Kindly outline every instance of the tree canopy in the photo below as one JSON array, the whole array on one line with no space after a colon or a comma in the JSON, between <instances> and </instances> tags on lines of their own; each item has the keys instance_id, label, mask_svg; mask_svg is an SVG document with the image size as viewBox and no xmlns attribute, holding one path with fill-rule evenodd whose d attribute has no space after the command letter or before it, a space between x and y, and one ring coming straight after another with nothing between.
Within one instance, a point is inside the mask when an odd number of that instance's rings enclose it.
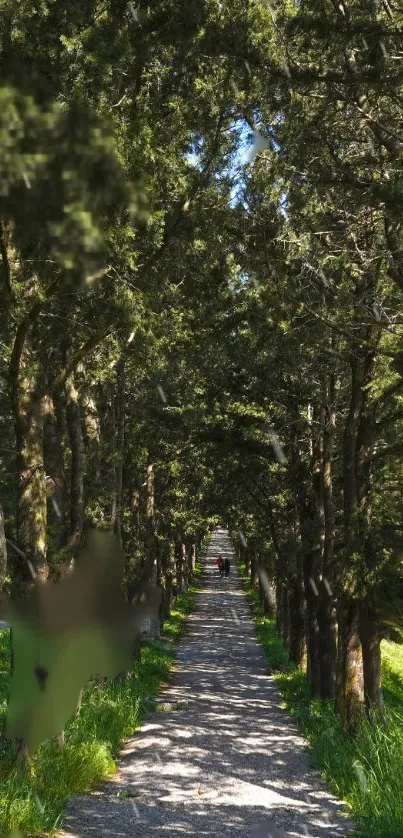
<instances>
[{"instance_id":1,"label":"tree canopy","mask_svg":"<svg viewBox=\"0 0 403 838\"><path fill-rule=\"evenodd\" d=\"M32 572L46 583L65 574L92 527L113 530L125 552L127 595L131 601L141 580L158 580L164 591L164 614L168 614L173 594L185 586L194 556L214 523L226 522L265 597L267 578L276 594L267 599L295 663L305 664L312 694L335 700L346 730L355 731L365 707L382 711L380 640L402 628L402 297L403 289L402 174L402 11L388 2L259 2L128 2L121 0L2 2L0 140L2 148L0 204L1 374L1 496L6 540L0 536L3 589L17 599L26 595Z\"/></svg>"}]
</instances>

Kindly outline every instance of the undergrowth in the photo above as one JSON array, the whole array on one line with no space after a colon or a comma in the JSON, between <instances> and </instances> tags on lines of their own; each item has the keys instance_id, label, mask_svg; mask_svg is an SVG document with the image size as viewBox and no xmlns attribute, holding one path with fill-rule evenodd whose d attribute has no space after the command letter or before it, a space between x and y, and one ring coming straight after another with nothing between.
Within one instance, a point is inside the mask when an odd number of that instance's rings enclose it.
<instances>
[{"instance_id":1,"label":"undergrowth","mask_svg":"<svg viewBox=\"0 0 403 838\"><path fill-rule=\"evenodd\" d=\"M12 835L36 836L54 831L60 824L64 808L69 797L74 794L87 792L98 783L112 775L116 769L116 761L123 740L133 734L145 714L146 700L157 694L162 683L168 681L175 653L175 643L183 633L186 617L192 607L197 586L193 584L188 592L179 596L169 619L164 625L163 637L175 641L169 649L164 641L151 641L142 646L140 662L135 664L129 678L87 686L84 692L82 705L76 716L65 727L65 746L60 748L53 742L44 742L28 764L15 765L15 747L3 737L0 741L0 835ZM8 631L0 631L0 719L3 726L6 712L9 680L10 652ZM198 565L195 576L196 580L202 570Z\"/></svg>"},{"instance_id":2,"label":"undergrowth","mask_svg":"<svg viewBox=\"0 0 403 838\"><path fill-rule=\"evenodd\" d=\"M256 631L282 694L285 708L295 717L300 728L311 744L313 761L321 771L335 793L348 804L359 838L403 838L403 646L390 642L382 641L382 671L386 713L384 722L373 720L364 722L357 738L353 741L346 737L331 702L311 698L304 672L289 661L288 653L276 629L274 620L263 614L258 595L252 588L244 566L238 565L247 598L253 607Z\"/></svg>"}]
</instances>

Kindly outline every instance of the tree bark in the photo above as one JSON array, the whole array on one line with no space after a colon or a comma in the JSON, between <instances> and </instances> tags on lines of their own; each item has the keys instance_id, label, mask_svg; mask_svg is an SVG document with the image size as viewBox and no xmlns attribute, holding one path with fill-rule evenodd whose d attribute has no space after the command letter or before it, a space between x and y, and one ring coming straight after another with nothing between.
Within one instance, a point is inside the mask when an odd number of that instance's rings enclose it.
<instances>
[{"instance_id":1,"label":"tree bark","mask_svg":"<svg viewBox=\"0 0 403 838\"><path fill-rule=\"evenodd\" d=\"M336 710L340 716L345 731L350 735L354 736L357 732L363 716L363 665L359 632L359 603L348 595L341 598L339 608L338 669L337 673Z\"/></svg>"},{"instance_id":2,"label":"tree bark","mask_svg":"<svg viewBox=\"0 0 403 838\"><path fill-rule=\"evenodd\" d=\"M261 600L263 605L264 613L268 616L275 619L276 615L276 589L275 582L272 576L272 571L269 570L269 561L267 560L259 565L258 570L259 586L262 596Z\"/></svg>"},{"instance_id":3,"label":"tree bark","mask_svg":"<svg viewBox=\"0 0 403 838\"><path fill-rule=\"evenodd\" d=\"M322 573L319 586L318 620L319 624L320 685L320 694L323 699L335 699L337 660L337 616L334 592L335 572L334 561L335 520L332 479L332 456L333 434L335 423L334 394L334 375L330 375L325 413L323 440L323 462L322 466L324 525L324 540Z\"/></svg>"},{"instance_id":4,"label":"tree bark","mask_svg":"<svg viewBox=\"0 0 403 838\"><path fill-rule=\"evenodd\" d=\"M60 528L60 543L62 543L64 535L64 511L65 481L61 433L52 396L46 396L43 401L44 409L43 446L44 460L47 482L47 496L51 499L55 514L59 522Z\"/></svg>"},{"instance_id":5,"label":"tree bark","mask_svg":"<svg viewBox=\"0 0 403 838\"><path fill-rule=\"evenodd\" d=\"M5 533L4 520L4 515L1 505L0 508L0 596L3 590L7 572L7 549Z\"/></svg>"},{"instance_id":6,"label":"tree bark","mask_svg":"<svg viewBox=\"0 0 403 838\"><path fill-rule=\"evenodd\" d=\"M185 577L186 551L185 545L182 541L178 541L176 545L176 573L177 587L178 593L182 593L185 589L186 584Z\"/></svg>"},{"instance_id":7,"label":"tree bark","mask_svg":"<svg viewBox=\"0 0 403 838\"><path fill-rule=\"evenodd\" d=\"M85 488L86 499L95 497L102 485L101 448L100 442L101 438L101 429L97 404L95 399L89 392L85 390L81 395L80 402L83 424L85 444L87 469L91 477L89 484Z\"/></svg>"},{"instance_id":8,"label":"tree bark","mask_svg":"<svg viewBox=\"0 0 403 838\"><path fill-rule=\"evenodd\" d=\"M49 570L46 558L47 540L47 504L46 477L43 456L43 410L41 401L30 401L25 411L21 405L16 421L17 463L19 475L19 489L17 509L17 532L19 545L39 580L47 581Z\"/></svg>"},{"instance_id":9,"label":"tree bark","mask_svg":"<svg viewBox=\"0 0 403 838\"><path fill-rule=\"evenodd\" d=\"M317 698L320 694L320 683L321 685L320 670L319 639L318 606L318 598L314 591L309 589L311 586L309 579L305 584L306 612L307 661L307 678L312 696Z\"/></svg>"},{"instance_id":10,"label":"tree bark","mask_svg":"<svg viewBox=\"0 0 403 838\"><path fill-rule=\"evenodd\" d=\"M160 543L159 552L159 558L158 565L159 573L157 579L158 584L162 587L163 595L161 606L161 622L169 618L171 611L173 587L174 583L174 574L173 570L174 558L171 543L165 539Z\"/></svg>"},{"instance_id":11,"label":"tree bark","mask_svg":"<svg viewBox=\"0 0 403 838\"><path fill-rule=\"evenodd\" d=\"M134 522L135 526L138 531L140 530L140 492L136 489L131 490L131 506L132 518Z\"/></svg>"},{"instance_id":12,"label":"tree bark","mask_svg":"<svg viewBox=\"0 0 403 838\"><path fill-rule=\"evenodd\" d=\"M80 543L83 525L83 503L84 481L84 450L81 420L81 412L77 392L75 387L73 375L69 375L65 381L66 400L66 421L71 453L70 482L70 506L68 540L68 546L75 547Z\"/></svg>"},{"instance_id":13,"label":"tree bark","mask_svg":"<svg viewBox=\"0 0 403 838\"><path fill-rule=\"evenodd\" d=\"M288 587L284 582L281 587L280 610L280 628L283 642L287 649L289 648L290 636L290 614L288 592Z\"/></svg>"},{"instance_id":14,"label":"tree bark","mask_svg":"<svg viewBox=\"0 0 403 838\"><path fill-rule=\"evenodd\" d=\"M300 418L298 409L295 408L291 454L291 473L292 487L295 498L301 544L304 589L306 604L306 632L307 678L312 696L320 696L320 667L319 644L318 603L318 586L323 550L323 512L320 476L320 462L321 454L317 431L312 433L310 447L311 470L303 463L297 434L298 422Z\"/></svg>"},{"instance_id":15,"label":"tree bark","mask_svg":"<svg viewBox=\"0 0 403 838\"><path fill-rule=\"evenodd\" d=\"M275 580L276 602L276 629L278 634L282 634L282 589L283 583L279 560L276 561Z\"/></svg>"},{"instance_id":16,"label":"tree bark","mask_svg":"<svg viewBox=\"0 0 403 838\"><path fill-rule=\"evenodd\" d=\"M109 448L110 455L109 458L108 481L108 487L110 495L110 510L109 521L112 528L114 529L116 517L116 506L117 466L116 460L117 436L117 410L115 392L112 390L109 406L108 438L110 443Z\"/></svg>"},{"instance_id":17,"label":"tree bark","mask_svg":"<svg viewBox=\"0 0 403 838\"><path fill-rule=\"evenodd\" d=\"M351 390L349 411L345 425L343 451L343 483L345 539L347 559L357 550L361 551L363 546L362 522L357 515L365 487L361 486L363 475L359 467L358 440L360 426L362 422L367 395L366 386L370 379L374 361L374 352L357 351L351 357ZM358 579L344 590L340 599L339 618L338 668L336 690L336 708L340 714L346 730L354 734L357 730L364 706L364 687L362 653L359 634Z\"/></svg>"},{"instance_id":18,"label":"tree bark","mask_svg":"<svg viewBox=\"0 0 403 838\"><path fill-rule=\"evenodd\" d=\"M166 589L166 564L164 560L166 547L165 542L159 542L157 550L157 585L162 589L162 597L159 609L159 633L161 633L163 628L163 624L166 617L165 613L166 601L165 603Z\"/></svg>"},{"instance_id":19,"label":"tree bark","mask_svg":"<svg viewBox=\"0 0 403 838\"><path fill-rule=\"evenodd\" d=\"M193 537L186 540L186 583L188 588L192 582L194 567L194 563L193 550L195 550L195 546L193 542Z\"/></svg>"},{"instance_id":20,"label":"tree bark","mask_svg":"<svg viewBox=\"0 0 403 838\"><path fill-rule=\"evenodd\" d=\"M312 696L319 697L321 692L321 672L319 618L319 582L322 567L324 546L324 506L322 477L323 473L323 441L322 437L324 422L324 415L321 407L316 407L313 411L312 438L312 460L311 464L312 476L312 510L309 510L310 526L310 536L306 541L305 558L305 593L307 604L307 674Z\"/></svg>"},{"instance_id":21,"label":"tree bark","mask_svg":"<svg viewBox=\"0 0 403 838\"><path fill-rule=\"evenodd\" d=\"M362 649L364 680L364 693L367 712L375 711L382 715L384 711L384 703L381 680L381 634L376 612L365 601L360 603L360 637Z\"/></svg>"},{"instance_id":22,"label":"tree bark","mask_svg":"<svg viewBox=\"0 0 403 838\"><path fill-rule=\"evenodd\" d=\"M337 612L334 598L322 580L320 587L320 596L318 612L319 634L320 676L320 696L324 699L334 699L336 686L337 658Z\"/></svg>"},{"instance_id":23,"label":"tree bark","mask_svg":"<svg viewBox=\"0 0 403 838\"><path fill-rule=\"evenodd\" d=\"M254 544L250 543L249 546L250 568L250 579L252 587L256 588L257 583L258 579L257 572L257 566L256 553Z\"/></svg>"},{"instance_id":24,"label":"tree bark","mask_svg":"<svg viewBox=\"0 0 403 838\"><path fill-rule=\"evenodd\" d=\"M155 501L155 476L154 463L151 457L149 456L147 464L146 491L146 518L145 537L146 559L146 575L149 580L156 583L157 579L157 543L155 535L155 521L154 517Z\"/></svg>"},{"instance_id":25,"label":"tree bark","mask_svg":"<svg viewBox=\"0 0 403 838\"><path fill-rule=\"evenodd\" d=\"M271 619L276 619L276 610L277 606L276 595L276 590L274 580L268 576L268 592L265 591L265 612Z\"/></svg>"},{"instance_id":26,"label":"tree bark","mask_svg":"<svg viewBox=\"0 0 403 838\"><path fill-rule=\"evenodd\" d=\"M117 366L117 401L116 424L116 450L115 473L116 478L114 512L114 531L118 539L121 546L123 547L122 519L123 493L123 470L124 452L125 430L125 370L124 359L120 359Z\"/></svg>"},{"instance_id":27,"label":"tree bark","mask_svg":"<svg viewBox=\"0 0 403 838\"><path fill-rule=\"evenodd\" d=\"M305 649L305 628L304 605L304 591L301 577L297 575L291 580L288 594L289 602L290 623L289 634L289 654L290 660L300 667L304 661Z\"/></svg>"}]
</instances>

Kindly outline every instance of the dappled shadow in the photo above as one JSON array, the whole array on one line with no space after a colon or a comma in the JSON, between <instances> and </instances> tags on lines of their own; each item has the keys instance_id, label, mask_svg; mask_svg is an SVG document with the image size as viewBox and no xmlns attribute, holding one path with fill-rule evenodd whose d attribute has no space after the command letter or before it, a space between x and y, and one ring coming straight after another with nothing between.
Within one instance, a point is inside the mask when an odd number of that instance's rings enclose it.
<instances>
[{"instance_id":1,"label":"dappled shadow","mask_svg":"<svg viewBox=\"0 0 403 838\"><path fill-rule=\"evenodd\" d=\"M216 533L212 543L196 611L189 620L189 635L181 641L172 685L161 696L161 700L187 702L187 709L149 714L143 727L124 747L117 776L92 795L78 798L70 810L65 835L107 838L139 834L175 838L193 833L201 836L230 835L242 838L285 835L315 838L333 838L347 835L348 826L340 807L320 778L309 770L306 746L291 718L280 706L280 697L261 649L256 641L248 607L233 567L229 579L219 579L214 563L217 552L232 554L227 534L221 530Z\"/></svg>"}]
</instances>

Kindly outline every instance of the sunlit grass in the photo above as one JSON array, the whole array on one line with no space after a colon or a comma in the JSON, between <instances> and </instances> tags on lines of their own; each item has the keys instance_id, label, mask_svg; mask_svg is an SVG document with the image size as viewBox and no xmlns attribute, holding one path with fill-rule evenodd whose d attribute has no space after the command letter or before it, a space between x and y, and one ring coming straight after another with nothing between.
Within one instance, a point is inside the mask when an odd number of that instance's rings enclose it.
<instances>
[{"instance_id":1,"label":"sunlit grass","mask_svg":"<svg viewBox=\"0 0 403 838\"><path fill-rule=\"evenodd\" d=\"M360 838L400 838L403 833L403 646L395 643L382 641L382 667L386 712L385 722L380 723L375 720L364 724L357 739L351 742L344 734L332 703L311 698L304 672L290 663L287 652L276 630L274 621L262 613L258 595L252 589L243 566L240 570L248 600L254 604L254 618L257 633L284 699L284 705L296 719L300 728L311 743L313 760L322 771L334 792L348 804Z\"/></svg>"},{"instance_id":2,"label":"sunlit grass","mask_svg":"<svg viewBox=\"0 0 403 838\"><path fill-rule=\"evenodd\" d=\"M399 644L389 641L382 641L381 647L382 651L382 672L384 696L388 704L393 705L399 708L403 708L403 644Z\"/></svg>"},{"instance_id":3,"label":"sunlit grass","mask_svg":"<svg viewBox=\"0 0 403 838\"><path fill-rule=\"evenodd\" d=\"M29 765L15 765L15 749L2 738L0 749L0 836L18 828L25 835L37 835L54 830L59 824L67 801L71 794L87 792L95 785L113 774L122 741L133 733L140 724L145 711L146 700L157 694L161 684L169 679L175 653L175 643L168 647L163 641L152 641L142 647L140 662L134 665L129 678L119 681L111 681L86 687L81 709L65 728L66 742L62 749L52 742L43 743ZM170 619L164 626L164 637L177 641L184 629L186 617L192 606L196 589L194 584L188 592L179 596ZM3 726L6 712L9 676L9 647L8 632L0 632L0 718ZM198 567L196 577L201 573Z\"/></svg>"}]
</instances>

